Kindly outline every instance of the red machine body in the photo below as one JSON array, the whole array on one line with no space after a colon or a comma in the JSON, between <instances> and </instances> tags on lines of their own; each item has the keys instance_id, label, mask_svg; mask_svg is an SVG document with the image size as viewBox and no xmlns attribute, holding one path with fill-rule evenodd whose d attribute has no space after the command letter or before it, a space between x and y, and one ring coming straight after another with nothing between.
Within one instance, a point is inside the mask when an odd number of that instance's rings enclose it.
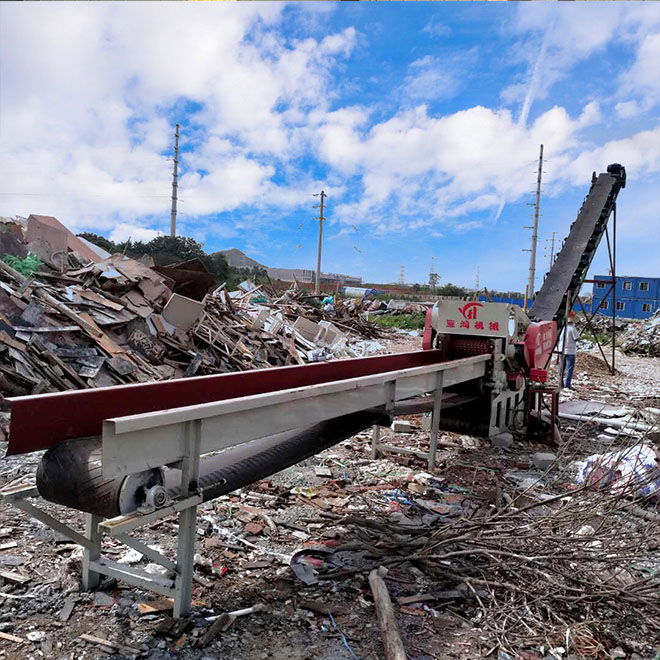
<instances>
[{"instance_id":1,"label":"red machine body","mask_svg":"<svg viewBox=\"0 0 660 660\"><path fill-rule=\"evenodd\" d=\"M524 344L524 354L526 363L530 369L543 369L545 366L552 352L556 342L557 334L557 327L555 321L543 321L530 324L525 333Z\"/></svg>"}]
</instances>

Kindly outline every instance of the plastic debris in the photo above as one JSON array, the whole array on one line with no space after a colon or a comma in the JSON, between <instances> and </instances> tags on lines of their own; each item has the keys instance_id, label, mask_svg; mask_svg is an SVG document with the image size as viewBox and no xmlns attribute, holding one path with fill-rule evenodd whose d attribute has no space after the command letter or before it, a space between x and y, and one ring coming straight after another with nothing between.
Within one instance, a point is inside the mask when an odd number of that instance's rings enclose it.
<instances>
[{"instance_id":1,"label":"plastic debris","mask_svg":"<svg viewBox=\"0 0 660 660\"><path fill-rule=\"evenodd\" d=\"M311 585L317 584L319 580L317 576L319 571L324 568L333 568L340 565L336 558L332 557L333 549L320 548L315 548L303 549L294 553L291 558L290 562L290 566L296 577L306 584Z\"/></svg>"},{"instance_id":2,"label":"plastic debris","mask_svg":"<svg viewBox=\"0 0 660 660\"><path fill-rule=\"evenodd\" d=\"M660 492L660 473L655 449L649 445L639 444L624 450L591 455L584 460L573 463L576 473L576 480L578 484L601 490L609 490L614 493L621 493L631 488L640 496L658 496Z\"/></svg>"}]
</instances>

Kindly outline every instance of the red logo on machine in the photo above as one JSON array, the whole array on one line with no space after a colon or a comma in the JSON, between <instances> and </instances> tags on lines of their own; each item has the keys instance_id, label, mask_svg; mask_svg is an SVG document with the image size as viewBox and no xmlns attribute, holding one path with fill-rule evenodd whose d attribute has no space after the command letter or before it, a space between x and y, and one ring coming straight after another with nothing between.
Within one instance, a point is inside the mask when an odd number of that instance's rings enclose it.
<instances>
[{"instance_id":1,"label":"red logo on machine","mask_svg":"<svg viewBox=\"0 0 660 660\"><path fill-rule=\"evenodd\" d=\"M479 302L469 302L465 306L457 308L458 310L466 320L477 319L477 308L484 306Z\"/></svg>"}]
</instances>

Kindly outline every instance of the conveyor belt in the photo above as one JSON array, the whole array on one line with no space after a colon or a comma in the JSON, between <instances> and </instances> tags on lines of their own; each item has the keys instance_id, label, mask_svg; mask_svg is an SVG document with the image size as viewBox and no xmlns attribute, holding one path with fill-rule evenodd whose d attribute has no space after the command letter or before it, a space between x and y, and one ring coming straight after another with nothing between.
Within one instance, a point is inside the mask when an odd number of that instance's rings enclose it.
<instances>
[{"instance_id":1,"label":"conveyor belt","mask_svg":"<svg viewBox=\"0 0 660 660\"><path fill-rule=\"evenodd\" d=\"M605 230L609 217L614 207L619 190L625 186L626 179L625 168L618 164L610 164L606 172L593 179L591 188L567 237L564 244L546 278L529 311L529 317L536 321L557 320L558 332L563 328L567 306L572 308ZM570 293L571 300L566 299Z\"/></svg>"},{"instance_id":2,"label":"conveyor belt","mask_svg":"<svg viewBox=\"0 0 660 660\"><path fill-rule=\"evenodd\" d=\"M292 366L148 383L9 398L11 406L10 434L7 455L26 453L49 448L69 439L101 435L103 419L163 410L277 391L438 363L442 361L442 351L431 350L296 366Z\"/></svg>"}]
</instances>

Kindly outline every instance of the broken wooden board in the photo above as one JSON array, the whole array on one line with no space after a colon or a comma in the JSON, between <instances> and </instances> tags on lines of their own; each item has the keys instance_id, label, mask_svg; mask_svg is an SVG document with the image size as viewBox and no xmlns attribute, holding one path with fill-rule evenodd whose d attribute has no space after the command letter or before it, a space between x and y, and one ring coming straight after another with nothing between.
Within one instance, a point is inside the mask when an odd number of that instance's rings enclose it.
<instances>
[{"instance_id":1,"label":"broken wooden board","mask_svg":"<svg viewBox=\"0 0 660 660\"><path fill-rule=\"evenodd\" d=\"M112 356L118 355L122 356L126 354L125 350L117 344L109 337L101 331L91 317L87 314L84 313L80 315L85 321L85 322L98 330L98 335L93 335L93 338L102 349Z\"/></svg>"},{"instance_id":2,"label":"broken wooden board","mask_svg":"<svg viewBox=\"0 0 660 660\"><path fill-rule=\"evenodd\" d=\"M171 598L165 598L154 601L142 602L138 603L138 609L141 614L151 614L171 610L174 606L174 600Z\"/></svg>"},{"instance_id":3,"label":"broken wooden board","mask_svg":"<svg viewBox=\"0 0 660 660\"><path fill-rule=\"evenodd\" d=\"M73 290L82 297L114 310L119 311L123 310L125 306L112 301L90 290L79 287L73 287Z\"/></svg>"}]
</instances>

